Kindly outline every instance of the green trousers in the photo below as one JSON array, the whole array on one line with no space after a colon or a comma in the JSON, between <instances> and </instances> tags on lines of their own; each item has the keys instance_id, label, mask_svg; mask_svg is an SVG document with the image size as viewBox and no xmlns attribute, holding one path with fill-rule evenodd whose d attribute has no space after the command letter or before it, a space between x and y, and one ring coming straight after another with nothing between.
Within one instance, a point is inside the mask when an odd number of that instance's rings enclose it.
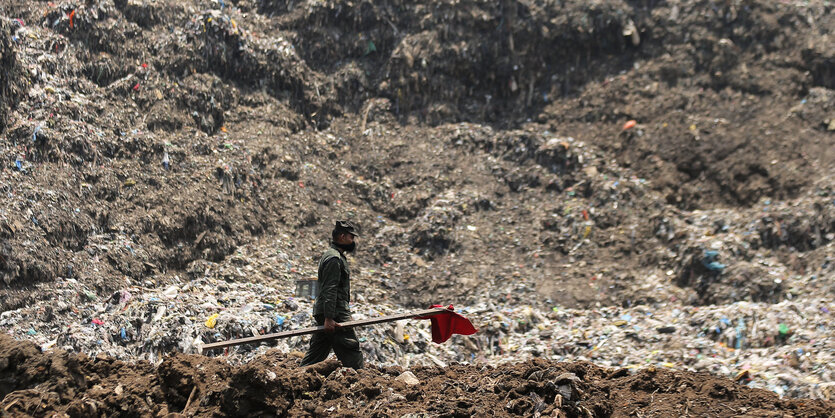
<instances>
[{"instance_id":1,"label":"green trousers","mask_svg":"<svg viewBox=\"0 0 835 418\"><path fill-rule=\"evenodd\" d=\"M323 332L313 334L310 341L310 347L301 363L302 367L320 362L326 359L332 349L343 366L358 369L362 368L364 363L363 356L359 345L359 341L353 328L347 329L337 329L334 333L330 334ZM340 323L350 321L351 319L349 313L339 314L335 320ZM317 325L322 326L324 323L324 317L316 314L315 318Z\"/></svg>"}]
</instances>

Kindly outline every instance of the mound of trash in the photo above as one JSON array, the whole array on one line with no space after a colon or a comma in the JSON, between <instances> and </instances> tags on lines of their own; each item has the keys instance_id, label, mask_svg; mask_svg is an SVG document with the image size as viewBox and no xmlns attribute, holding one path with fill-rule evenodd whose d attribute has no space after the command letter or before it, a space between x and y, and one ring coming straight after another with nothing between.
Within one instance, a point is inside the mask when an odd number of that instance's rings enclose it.
<instances>
[{"instance_id":1,"label":"mound of trash","mask_svg":"<svg viewBox=\"0 0 835 418\"><path fill-rule=\"evenodd\" d=\"M770 408L832 407L825 403L793 401L789 397L833 400L832 298L835 291L835 92L832 75L835 5L825 1L472 1L105 0L82 2L37 0L0 3L0 330L18 340L34 342L44 353L20 342L41 365L73 360L86 371L58 378L22 377L9 379L5 411L39 415L40 404L73 415L182 412L194 387L188 365L213 365L232 389L197 388L188 407L202 414L271 408L294 414L334 413L352 402L366 414L389 414L377 401L398 405L391 413L421 412L438 402L433 391L455 391L458 403L441 403L439 413L609 415L635 404L641 416L723 409L737 416ZM298 284L313 278L335 218L352 219L363 229L357 253L351 257L354 319L366 319L451 303L481 330L442 345L430 344L425 320L361 328L362 346L377 383L410 370L421 381L456 370L496 395L483 403L461 393L478 391L446 380L433 382L430 391L378 392L363 385L360 398L340 398L336 393L353 384L351 371L304 372L292 370L308 339L296 338L208 353L223 360L195 358L202 344L309 327L311 298ZM142 377L145 389L117 389L81 379L104 361ZM238 382L269 361L282 365L280 386L246 387ZM494 375L532 367L545 370L535 383L495 385ZM639 383L663 375L664 382L702 382L707 372L721 389L685 386L666 402L672 388ZM78 385L74 396L43 384ZM175 383L152 377L181 369ZM577 393L559 386L574 381ZM305 390L280 389L291 383Z\"/></svg>"}]
</instances>

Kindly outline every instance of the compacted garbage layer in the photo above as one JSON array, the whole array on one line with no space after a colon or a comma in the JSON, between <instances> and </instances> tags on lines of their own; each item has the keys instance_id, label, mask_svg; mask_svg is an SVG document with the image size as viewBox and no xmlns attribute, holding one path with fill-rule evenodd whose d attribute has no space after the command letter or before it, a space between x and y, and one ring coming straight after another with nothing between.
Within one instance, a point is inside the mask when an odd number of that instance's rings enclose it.
<instances>
[{"instance_id":1,"label":"compacted garbage layer","mask_svg":"<svg viewBox=\"0 0 835 418\"><path fill-rule=\"evenodd\" d=\"M497 366L452 365L445 368L420 367L406 373L398 367L355 370L340 367L339 361L330 360L305 368L298 367L299 358L272 351L243 366L230 366L224 360L195 355L173 354L156 367L144 362L123 362L102 356L95 358L62 352L42 353L36 345L2 336L0 342L0 408L9 416L51 416L56 413L77 417L102 416L165 416L171 412L193 416L404 416L508 416L512 415L581 417L592 416L765 416L828 417L835 413L835 403L818 400L781 399L772 392L740 386L729 380L708 375L651 368L632 374L625 369L605 369L586 362L563 363L540 360Z\"/></svg>"},{"instance_id":2,"label":"compacted garbage layer","mask_svg":"<svg viewBox=\"0 0 835 418\"><path fill-rule=\"evenodd\" d=\"M436 295L469 304L497 296L511 303L550 302L573 308L668 301L667 288L694 289L685 299L696 304L781 300L797 276L831 278L816 271L829 264L834 233L832 175L835 126L831 34L834 24L831 2L503 1L272 1L144 0L83 2L1 0L0 113L5 115L0 142L0 308L12 309L33 303L35 284L66 278L80 280L104 297L130 283L164 283L186 270L198 275L200 262L229 259L241 245L261 238L278 239L293 259L276 271L283 278L307 278L334 216L356 217L366 229L357 265L389 274L381 283L397 303L423 307ZM725 276L708 278L697 266L712 243L693 239L713 235L719 243L742 236L738 245L719 249L719 263L729 266ZM779 270L783 286L775 287L761 264ZM733 214L696 214L690 209L730 208ZM517 286L487 295L486 289L513 283Z\"/></svg>"},{"instance_id":3,"label":"compacted garbage layer","mask_svg":"<svg viewBox=\"0 0 835 418\"><path fill-rule=\"evenodd\" d=\"M835 252L835 157L834 4L824 1L466 1L104 0L93 2L0 0L0 305L6 322L31 306L46 323L54 307L77 328L92 328L107 300L137 287L163 289L204 278L291 287L293 280L310 278L334 216L357 218L365 227L356 263L358 291L371 302L405 308L437 303L578 308L650 306L665 318L683 305L728 305L727 337L745 316L740 301L764 303L831 300ZM353 374L293 371L296 360L273 354L234 369L215 360L178 356L158 366L40 353L29 345L30 357L41 362L29 372L2 379L3 392L21 389L1 406L10 414L47 414L40 405L61 405L75 415L114 415L120 411L179 412L187 405L199 367L226 371L214 381L226 389L197 388L189 406L225 414L269 408L301 413L342 413L351 405L338 403ZM596 374L552 366L581 378L538 375L544 388L485 382L512 377L515 366L479 370L477 377L438 381L444 391L408 391L396 383L354 394L354 408L368 415L392 405L419 403L405 412L446 408L433 414L547 413L561 400L568 415L626 414L638 407L641 415L766 415L775 409L802 416L801 404L721 381L715 395L654 410L661 398L689 393L685 384L666 385L663 376L694 376L658 370L594 381ZM300 393L265 387L245 392L267 361L290 366L257 376L306 390ZM38 326L8 324L19 338L56 338ZM266 242L264 257L246 258L247 244ZM138 390L119 383L120 371L141 378ZM168 377L190 360L196 366L175 384ZM502 402L472 401L481 386ZM422 386L434 381L428 368L414 370ZM5 370L20 370L28 355L17 354ZM219 310L259 302L220 300ZM609 397L597 396L596 382L610 382ZM769 332L781 334L780 318L767 324ZM641 394L615 403L622 390ZM711 382L714 378L701 375L688 381ZM398 376L388 371L369 380ZM825 348L828 339L807 341ZM814 331L826 334L828 321Z\"/></svg>"}]
</instances>

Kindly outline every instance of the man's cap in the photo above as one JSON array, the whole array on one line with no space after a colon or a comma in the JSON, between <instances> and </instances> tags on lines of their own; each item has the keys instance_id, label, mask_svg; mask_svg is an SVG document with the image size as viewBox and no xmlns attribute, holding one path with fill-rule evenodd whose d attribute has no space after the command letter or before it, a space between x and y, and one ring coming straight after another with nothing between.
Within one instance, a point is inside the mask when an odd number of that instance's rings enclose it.
<instances>
[{"instance_id":1,"label":"man's cap","mask_svg":"<svg viewBox=\"0 0 835 418\"><path fill-rule=\"evenodd\" d=\"M359 226L351 221L343 220L337 220L335 224L334 230L333 232L337 234L342 233L348 233L356 237L359 237Z\"/></svg>"}]
</instances>

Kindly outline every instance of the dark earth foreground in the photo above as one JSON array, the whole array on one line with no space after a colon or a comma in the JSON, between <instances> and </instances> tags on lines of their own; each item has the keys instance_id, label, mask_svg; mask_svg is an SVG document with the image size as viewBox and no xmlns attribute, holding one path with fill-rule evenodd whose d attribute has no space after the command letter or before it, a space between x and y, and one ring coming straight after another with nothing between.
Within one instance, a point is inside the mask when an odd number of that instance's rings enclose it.
<instances>
[{"instance_id":1,"label":"dark earth foreground","mask_svg":"<svg viewBox=\"0 0 835 418\"><path fill-rule=\"evenodd\" d=\"M835 410L835 404L818 400L780 399L772 392L744 387L727 380L704 373L675 372L651 367L633 375L624 369L604 369L589 363L561 363L539 360L496 367L489 366L453 365L446 368L418 368L411 371L420 382L413 386L395 379L403 372L398 368L352 370L342 367L334 359L304 368L298 367L300 359L272 351L243 366L233 367L218 359L195 355L174 354L155 367L145 362L131 363L59 352L44 354L32 343L14 341L4 335L0 340L0 395L5 396L0 406L9 416L144 416L403 416L539 416L583 417L592 416L666 416L831 417Z\"/></svg>"}]
</instances>

